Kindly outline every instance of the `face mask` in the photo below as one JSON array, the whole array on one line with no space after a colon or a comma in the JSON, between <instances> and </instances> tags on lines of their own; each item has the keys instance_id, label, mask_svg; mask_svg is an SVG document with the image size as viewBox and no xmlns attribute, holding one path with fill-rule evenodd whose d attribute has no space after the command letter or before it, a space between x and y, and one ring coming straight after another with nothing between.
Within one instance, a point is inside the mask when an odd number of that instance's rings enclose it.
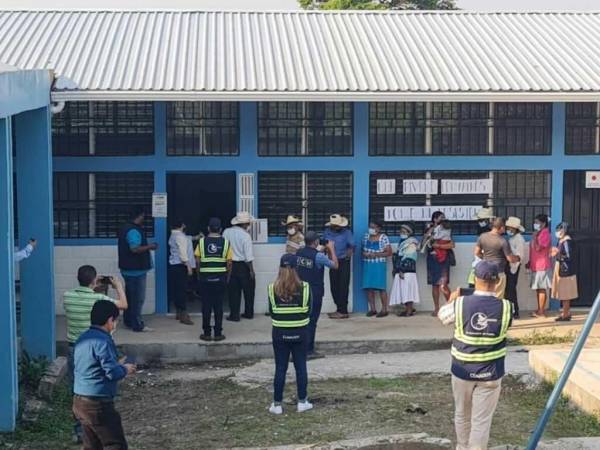
<instances>
[{"instance_id":1,"label":"face mask","mask_svg":"<svg viewBox=\"0 0 600 450\"><path fill-rule=\"evenodd\" d=\"M479 225L482 229L483 228L487 226L487 221L479 221Z\"/></svg>"},{"instance_id":2,"label":"face mask","mask_svg":"<svg viewBox=\"0 0 600 450\"><path fill-rule=\"evenodd\" d=\"M287 231L288 235L293 236L296 232L295 228L288 228Z\"/></svg>"},{"instance_id":3,"label":"face mask","mask_svg":"<svg viewBox=\"0 0 600 450\"><path fill-rule=\"evenodd\" d=\"M400 234L400 239L404 240L408 238L409 236L406 234Z\"/></svg>"},{"instance_id":4,"label":"face mask","mask_svg":"<svg viewBox=\"0 0 600 450\"><path fill-rule=\"evenodd\" d=\"M555 235L557 239L561 239L563 236L562 237L562 233L561 231L557 231L556 233L555 231Z\"/></svg>"},{"instance_id":5,"label":"face mask","mask_svg":"<svg viewBox=\"0 0 600 450\"><path fill-rule=\"evenodd\" d=\"M377 230L373 228L369 228L368 231L369 235L375 235L377 234Z\"/></svg>"},{"instance_id":6,"label":"face mask","mask_svg":"<svg viewBox=\"0 0 600 450\"><path fill-rule=\"evenodd\" d=\"M537 223L534 223L533 227L535 231L539 231L541 228L541 224Z\"/></svg>"},{"instance_id":7,"label":"face mask","mask_svg":"<svg viewBox=\"0 0 600 450\"><path fill-rule=\"evenodd\" d=\"M507 229L506 234L510 237L514 236L514 232L512 231L508 230Z\"/></svg>"}]
</instances>

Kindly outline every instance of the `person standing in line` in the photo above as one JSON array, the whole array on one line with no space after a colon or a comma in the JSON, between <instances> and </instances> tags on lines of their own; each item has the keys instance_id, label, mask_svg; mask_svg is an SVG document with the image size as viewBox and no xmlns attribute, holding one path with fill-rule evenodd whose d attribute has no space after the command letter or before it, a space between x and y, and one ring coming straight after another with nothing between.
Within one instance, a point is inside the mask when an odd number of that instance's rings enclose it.
<instances>
[{"instance_id":1,"label":"person standing in line","mask_svg":"<svg viewBox=\"0 0 600 450\"><path fill-rule=\"evenodd\" d=\"M335 253L334 242L330 240L327 244L326 249L327 254L317 250L320 239L316 232L310 231L306 234L305 241L305 246L296 253L297 258L297 272L301 280L308 283L311 289L312 299L312 304L309 328L308 359L314 359L323 357L315 351L315 341L317 324L321 313L323 296L324 296L324 267L334 270L338 268L338 261Z\"/></svg>"},{"instance_id":2,"label":"person standing in line","mask_svg":"<svg viewBox=\"0 0 600 450\"><path fill-rule=\"evenodd\" d=\"M409 317L415 314L414 305L420 302L419 288L416 271L416 263L418 256L418 251L419 241L413 236L414 228L412 224L402 224L400 230L400 240L397 251L393 259L393 272L394 280L390 296L392 305L404 305L405 310L396 314L401 317Z\"/></svg>"},{"instance_id":3,"label":"person standing in line","mask_svg":"<svg viewBox=\"0 0 600 450\"><path fill-rule=\"evenodd\" d=\"M300 280L296 270L298 258L292 254L285 254L281 257L279 272L276 281L268 286L269 310L272 322L272 338L275 360L274 392L273 401L269 409L270 413L278 415L283 413L282 406L286 375L291 354L296 374L297 390L297 412L306 412L314 407L308 400L307 389L308 384L307 365L307 352L309 337L309 327L311 312L311 290L309 284Z\"/></svg>"},{"instance_id":4,"label":"person standing in line","mask_svg":"<svg viewBox=\"0 0 600 450\"><path fill-rule=\"evenodd\" d=\"M348 219L338 214L334 214L330 216L330 221L325 224L327 228L322 236L325 241L333 241L337 259L338 259L338 268L329 270L330 288L332 296L336 305L336 312L327 315L333 319L349 319L348 308L349 288L351 273L351 261L355 246L353 234L348 228Z\"/></svg>"},{"instance_id":5,"label":"person standing in line","mask_svg":"<svg viewBox=\"0 0 600 450\"><path fill-rule=\"evenodd\" d=\"M229 242L221 236L222 225L220 218L210 218L208 226L209 235L200 239L196 252L199 270L199 280L202 303L202 322L203 332L199 339L206 341L223 341L225 337L222 332L223 302L232 268L233 253ZM214 312L214 328L211 330L211 317ZM211 333L214 329L214 337Z\"/></svg>"},{"instance_id":6,"label":"person standing in line","mask_svg":"<svg viewBox=\"0 0 600 450\"><path fill-rule=\"evenodd\" d=\"M169 249L168 284L169 299L173 302L176 308L176 320L185 325L192 325L194 324L187 312L187 295L188 277L193 275L192 259L189 258L188 239L185 233L186 224L180 219L175 219L172 225L170 237L168 241Z\"/></svg>"},{"instance_id":7,"label":"person standing in line","mask_svg":"<svg viewBox=\"0 0 600 450\"><path fill-rule=\"evenodd\" d=\"M230 313L226 320L230 321L239 322L241 317L248 319L253 319L254 315L255 283L255 274L253 264L254 259L252 238L249 233L249 231L253 218L248 212L238 212L231 222L232 226L224 231L223 236L230 244L233 252L233 261L228 288ZM244 313L240 315L242 291L244 298Z\"/></svg>"},{"instance_id":8,"label":"person standing in line","mask_svg":"<svg viewBox=\"0 0 600 450\"><path fill-rule=\"evenodd\" d=\"M148 243L143 227L145 215L143 207L137 206L132 209L130 221L121 228L118 235L118 264L125 283L125 289L129 306L124 315L124 324L134 332L151 331L153 330L145 325L142 316L142 311L145 300L147 273L153 268L151 252L159 247L156 243Z\"/></svg>"},{"instance_id":9,"label":"person standing in line","mask_svg":"<svg viewBox=\"0 0 600 450\"><path fill-rule=\"evenodd\" d=\"M487 232L491 231L490 221L495 218L493 212L492 208L488 207L482 207L476 214L474 220L478 222L477 235L479 236ZM473 262L472 267L469 273L467 281L470 288L474 288L475 281L474 270L475 265L481 260L476 256Z\"/></svg>"},{"instance_id":10,"label":"person standing in line","mask_svg":"<svg viewBox=\"0 0 600 450\"><path fill-rule=\"evenodd\" d=\"M286 242L285 253L294 254L304 247L305 243L305 239L301 229L303 225L301 221L298 217L289 214L286 220L281 224L286 227L287 238Z\"/></svg>"},{"instance_id":11,"label":"person standing in line","mask_svg":"<svg viewBox=\"0 0 600 450\"><path fill-rule=\"evenodd\" d=\"M18 263L25 259L29 258L35 249L37 245L37 241L34 239L30 239L28 243L24 248L20 250L15 252L13 257L15 263Z\"/></svg>"},{"instance_id":12,"label":"person standing in line","mask_svg":"<svg viewBox=\"0 0 600 450\"><path fill-rule=\"evenodd\" d=\"M578 298L577 276L574 264L574 256L575 246L569 232L569 225L565 222L561 222L556 228L555 236L558 240L558 247L552 248L552 256L556 259L552 282L552 297L561 301L562 310L560 315L555 320L558 322L567 321L571 321L570 306L571 301Z\"/></svg>"},{"instance_id":13,"label":"person standing in line","mask_svg":"<svg viewBox=\"0 0 600 450\"><path fill-rule=\"evenodd\" d=\"M511 250L514 255L519 257L519 261L509 263L506 267L506 281L505 298L513 303L513 319L520 319L517 291L517 286L521 263L525 258L525 251L526 245L522 234L525 230L521 223L520 219L516 217L509 217L506 222L506 232L509 238L509 243Z\"/></svg>"},{"instance_id":14,"label":"person standing in line","mask_svg":"<svg viewBox=\"0 0 600 450\"><path fill-rule=\"evenodd\" d=\"M121 283L117 277L109 277L109 279L100 279L97 275L96 269L90 265L85 265L78 268L77 279L80 287L66 291L63 295L63 305L66 317L68 350L68 365L71 383L74 379L74 364L73 355L75 343L81 335L90 328L90 317L92 309L95 303L102 300L109 301L115 304L119 310L126 310L128 306L126 295ZM112 287L116 292L117 296L116 300L94 290L98 286L103 286L108 281ZM82 435L81 424L76 420L73 436L75 442L80 443L82 439Z\"/></svg>"},{"instance_id":15,"label":"person standing in line","mask_svg":"<svg viewBox=\"0 0 600 450\"><path fill-rule=\"evenodd\" d=\"M483 450L488 448L489 435L493 417L500 396L502 379L505 373L506 341L508 329L512 322L512 306L509 301L496 297L495 290L501 273L497 265L490 261L483 260L476 265L475 270L476 281L474 295L460 296L460 288L453 293L449 302L441 308L438 316L445 325L455 322L455 328L452 349L452 388L455 405L455 425L457 444L456 450Z\"/></svg>"},{"instance_id":16,"label":"person standing in line","mask_svg":"<svg viewBox=\"0 0 600 450\"><path fill-rule=\"evenodd\" d=\"M83 446L85 450L127 450L128 446L122 425L121 418L114 405L114 398L117 394L117 385L120 380L135 373L137 369L135 365L118 360L116 347L111 336L116 329L119 315L119 310L113 302L101 300L94 304L91 313L91 327L80 336L75 345L74 356L75 366L74 370L75 378L74 384L73 413L83 426Z\"/></svg>"},{"instance_id":17,"label":"person standing in line","mask_svg":"<svg viewBox=\"0 0 600 450\"><path fill-rule=\"evenodd\" d=\"M506 284L506 276L505 271L508 263L518 263L521 259L512 253L509 243L504 237L506 230L505 222L504 218L498 217L492 221L492 228L490 232L485 233L480 236L475 247L474 256L486 261L490 261L496 264L499 268L500 272L498 278L498 284L496 287L496 297L504 299Z\"/></svg>"},{"instance_id":18,"label":"person standing in line","mask_svg":"<svg viewBox=\"0 0 600 450\"><path fill-rule=\"evenodd\" d=\"M427 283L432 286L432 296L434 304L434 311L431 316L436 316L440 307L440 292L442 292L448 301L451 293L449 288L450 278L450 260L448 251L454 249L454 242L452 241L451 228L442 211L435 211L432 215L431 223L427 226L421 243L422 251L427 253Z\"/></svg>"},{"instance_id":19,"label":"person standing in line","mask_svg":"<svg viewBox=\"0 0 600 450\"><path fill-rule=\"evenodd\" d=\"M537 310L531 314L532 317L541 318L547 317L545 311L547 303L548 291L551 287L552 264L551 263L551 237L549 229L549 220L548 216L544 214L537 215L533 225L534 231L529 246L529 261L526 266L530 273L530 283L531 289L535 290L537 295Z\"/></svg>"},{"instance_id":20,"label":"person standing in line","mask_svg":"<svg viewBox=\"0 0 600 450\"><path fill-rule=\"evenodd\" d=\"M369 309L367 313L367 317L375 317L380 318L388 316L389 300L387 293L387 258L392 256L392 249L388 237L382 231L382 225L378 222L372 220L369 224L368 232L363 241L363 273L362 286L367 294ZM376 296L378 292L381 300L382 308L379 314L376 310Z\"/></svg>"}]
</instances>

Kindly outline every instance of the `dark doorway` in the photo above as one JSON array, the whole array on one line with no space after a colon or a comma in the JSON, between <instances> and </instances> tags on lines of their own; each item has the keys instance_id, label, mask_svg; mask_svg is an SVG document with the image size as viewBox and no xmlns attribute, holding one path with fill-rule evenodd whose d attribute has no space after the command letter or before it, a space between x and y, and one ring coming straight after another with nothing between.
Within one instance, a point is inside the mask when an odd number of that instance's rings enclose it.
<instances>
[{"instance_id":1,"label":"dark doorway","mask_svg":"<svg viewBox=\"0 0 600 450\"><path fill-rule=\"evenodd\" d=\"M236 172L212 172L208 173L180 174L167 174L168 216L170 220L180 218L187 226L186 234L194 236L201 232L206 235L208 222L211 217L217 217L221 219L224 228L226 228L236 213ZM201 306L194 293L196 285L190 283L188 311L193 312L199 312ZM169 299L169 308L173 309L172 301ZM171 222L169 225L169 235Z\"/></svg>"},{"instance_id":2,"label":"dark doorway","mask_svg":"<svg viewBox=\"0 0 600 450\"><path fill-rule=\"evenodd\" d=\"M572 236L576 245L576 266L578 281L579 299L573 305L580 306L591 306L596 295L600 289L600 189L586 188L586 171L565 171L564 176L563 213L564 218L572 227Z\"/></svg>"}]
</instances>

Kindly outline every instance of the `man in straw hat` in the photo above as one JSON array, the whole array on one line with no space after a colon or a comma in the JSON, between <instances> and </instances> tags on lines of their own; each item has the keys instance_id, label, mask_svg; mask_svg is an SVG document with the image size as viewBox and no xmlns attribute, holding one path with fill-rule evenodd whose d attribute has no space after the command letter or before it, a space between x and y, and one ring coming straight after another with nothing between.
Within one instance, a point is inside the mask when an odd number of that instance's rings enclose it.
<instances>
[{"instance_id":1,"label":"man in straw hat","mask_svg":"<svg viewBox=\"0 0 600 450\"><path fill-rule=\"evenodd\" d=\"M286 227L287 238L285 252L292 254L296 254L298 250L304 247L304 236L302 232L302 227L303 225L300 219L296 216L292 215L288 215L286 220L282 222L282 226Z\"/></svg>"},{"instance_id":2,"label":"man in straw hat","mask_svg":"<svg viewBox=\"0 0 600 450\"><path fill-rule=\"evenodd\" d=\"M348 312L348 307L349 287L351 271L351 260L355 246L353 234L348 228L348 219L339 214L332 214L329 221L324 225L328 228L324 231L323 238L334 243L335 253L338 260L338 268L329 271L331 293L337 308L336 312L328 316L333 319L346 319L349 317Z\"/></svg>"},{"instance_id":3,"label":"man in straw hat","mask_svg":"<svg viewBox=\"0 0 600 450\"><path fill-rule=\"evenodd\" d=\"M249 231L251 224L254 219L252 215L247 212L238 212L231 222L232 226L224 231L223 236L230 244L233 254L233 261L228 289L230 313L226 320L239 322L241 317L252 319L254 315L255 275L253 264L254 257L253 252L253 244ZM241 301L242 292L243 292L245 305L244 312L240 317Z\"/></svg>"},{"instance_id":4,"label":"man in straw hat","mask_svg":"<svg viewBox=\"0 0 600 450\"><path fill-rule=\"evenodd\" d=\"M478 223L478 229L477 234L480 235L491 230L490 222L494 219L494 215L491 207L482 207L476 214L474 218Z\"/></svg>"},{"instance_id":5,"label":"man in straw hat","mask_svg":"<svg viewBox=\"0 0 600 450\"><path fill-rule=\"evenodd\" d=\"M517 285L520 269L521 262L525 257L525 252L526 244L522 234L525 230L521 223L520 219L516 217L509 217L506 222L506 232L509 238L508 241L513 255L518 256L520 261L508 264L505 269L506 277L506 281L505 298L513 303L513 318L519 319L519 308L517 294Z\"/></svg>"}]
</instances>

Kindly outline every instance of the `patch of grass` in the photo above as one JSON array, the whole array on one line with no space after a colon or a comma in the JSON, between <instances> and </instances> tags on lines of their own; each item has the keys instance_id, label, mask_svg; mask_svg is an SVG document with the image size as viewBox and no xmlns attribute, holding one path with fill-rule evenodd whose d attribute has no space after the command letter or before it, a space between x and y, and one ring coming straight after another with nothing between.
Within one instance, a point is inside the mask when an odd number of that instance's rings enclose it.
<instances>
[{"instance_id":1,"label":"patch of grass","mask_svg":"<svg viewBox=\"0 0 600 450\"><path fill-rule=\"evenodd\" d=\"M569 332L560 335L555 328L539 330L535 329L533 331L520 337L513 338L509 338L508 345L521 345L526 346L545 345L554 344L573 343L577 337L577 333L573 330L567 331Z\"/></svg>"},{"instance_id":2,"label":"patch of grass","mask_svg":"<svg viewBox=\"0 0 600 450\"><path fill-rule=\"evenodd\" d=\"M49 363L46 357L40 357L32 358L27 352L23 352L19 361L19 382L28 392L35 392L45 372L48 367Z\"/></svg>"}]
</instances>

